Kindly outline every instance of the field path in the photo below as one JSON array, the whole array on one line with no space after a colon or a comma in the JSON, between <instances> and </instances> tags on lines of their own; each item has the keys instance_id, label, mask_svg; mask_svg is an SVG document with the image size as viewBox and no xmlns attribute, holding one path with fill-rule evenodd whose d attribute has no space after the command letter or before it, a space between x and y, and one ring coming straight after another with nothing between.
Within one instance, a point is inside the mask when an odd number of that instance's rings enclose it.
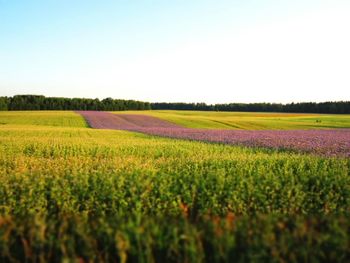
<instances>
[{"instance_id":1,"label":"field path","mask_svg":"<svg viewBox=\"0 0 350 263\"><path fill-rule=\"evenodd\" d=\"M335 156L350 157L350 129L307 130L219 130L197 129L185 128L151 116L127 114L114 114L106 112L90 111L78 111L86 120L91 128L104 129L112 129L133 131L153 135L174 138L195 140L253 147L259 147L291 149L299 151L308 152L329 156Z\"/></svg>"}]
</instances>

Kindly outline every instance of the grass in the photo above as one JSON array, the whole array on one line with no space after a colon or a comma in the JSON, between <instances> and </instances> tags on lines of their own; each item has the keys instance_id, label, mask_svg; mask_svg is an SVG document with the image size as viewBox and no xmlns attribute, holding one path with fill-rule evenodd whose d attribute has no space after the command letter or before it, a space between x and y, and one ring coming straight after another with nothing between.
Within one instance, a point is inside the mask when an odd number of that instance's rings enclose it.
<instances>
[{"instance_id":1,"label":"grass","mask_svg":"<svg viewBox=\"0 0 350 263\"><path fill-rule=\"evenodd\" d=\"M256 130L283 129L314 129L337 128L350 128L350 115L308 114L284 113L259 113L237 112L218 112L196 111L190 111L160 110L158 111L137 111L115 112L113 113L124 114L145 114L160 118L188 128L219 129L233 129Z\"/></svg>"},{"instance_id":2,"label":"grass","mask_svg":"<svg viewBox=\"0 0 350 263\"><path fill-rule=\"evenodd\" d=\"M125 131L95 130L87 128L83 120L72 112L44 112L40 119L40 112L17 112L12 115L0 114L0 121L8 123L0 126L0 262L86 262L90 261L107 262L241 262L262 261L267 262L346 261L350 254L349 245L350 159L330 158L272 150L255 149L160 138ZM71 123L76 127L66 127Z\"/></svg>"}]
</instances>

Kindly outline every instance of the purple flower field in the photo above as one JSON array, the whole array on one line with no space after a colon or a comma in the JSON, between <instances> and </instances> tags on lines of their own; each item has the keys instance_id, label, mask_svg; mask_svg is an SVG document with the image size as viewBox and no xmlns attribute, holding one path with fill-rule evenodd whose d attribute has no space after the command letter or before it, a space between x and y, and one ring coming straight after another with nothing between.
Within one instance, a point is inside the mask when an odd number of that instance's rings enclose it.
<instances>
[{"instance_id":1,"label":"purple flower field","mask_svg":"<svg viewBox=\"0 0 350 263\"><path fill-rule=\"evenodd\" d=\"M119 115L106 112L98 111L76 111L84 117L91 128L102 129L108 129L127 130L138 131L144 128L166 128L170 129L177 128L182 128L179 126L171 123L154 117L142 115L126 114L119 114Z\"/></svg>"},{"instance_id":2,"label":"purple flower field","mask_svg":"<svg viewBox=\"0 0 350 263\"><path fill-rule=\"evenodd\" d=\"M146 134L173 138L194 140L246 146L251 147L263 147L281 149L290 149L298 151L314 153L329 156L335 156L350 157L350 129L307 130L218 130L196 129L184 128L166 121L151 116L123 114L118 115L106 112L86 111L78 111L86 120L91 128L104 129L114 129L141 132Z\"/></svg>"}]
</instances>

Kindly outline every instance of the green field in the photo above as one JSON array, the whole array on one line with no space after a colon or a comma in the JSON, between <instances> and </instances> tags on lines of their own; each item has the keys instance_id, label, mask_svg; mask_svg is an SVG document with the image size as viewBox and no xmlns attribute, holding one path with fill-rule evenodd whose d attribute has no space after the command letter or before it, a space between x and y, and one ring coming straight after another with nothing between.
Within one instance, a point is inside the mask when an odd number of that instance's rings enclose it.
<instances>
[{"instance_id":1,"label":"green field","mask_svg":"<svg viewBox=\"0 0 350 263\"><path fill-rule=\"evenodd\" d=\"M33 125L48 126L71 127L88 127L84 119L80 117L75 113L70 111L4 111L0 113L0 125Z\"/></svg>"},{"instance_id":2,"label":"green field","mask_svg":"<svg viewBox=\"0 0 350 263\"><path fill-rule=\"evenodd\" d=\"M137 111L113 112L119 114L144 114L149 115L163 119L185 127L192 128L217 129L237 129L256 130L279 129L299 129L350 128L350 115L309 114L287 113L259 113L237 112L223 112L201 111L177 111L169 110L155 111Z\"/></svg>"},{"instance_id":3,"label":"green field","mask_svg":"<svg viewBox=\"0 0 350 263\"><path fill-rule=\"evenodd\" d=\"M126 131L96 130L88 128L83 118L72 112L0 112L0 262L346 262L350 255L350 160L345 158L330 158L273 150L247 148L161 138ZM239 113L165 112L146 112L188 127L213 128L228 128L235 124L244 129L255 128L259 129L308 127L312 124L318 127L349 127L349 116L313 115L287 115ZM322 119L321 123L315 123L315 119Z\"/></svg>"}]
</instances>

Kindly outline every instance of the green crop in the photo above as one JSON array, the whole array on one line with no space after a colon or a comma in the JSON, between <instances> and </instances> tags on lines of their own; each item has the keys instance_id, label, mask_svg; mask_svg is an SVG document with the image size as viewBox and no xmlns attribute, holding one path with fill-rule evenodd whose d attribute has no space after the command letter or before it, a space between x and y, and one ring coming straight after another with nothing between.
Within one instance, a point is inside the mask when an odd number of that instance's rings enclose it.
<instances>
[{"instance_id":1,"label":"green crop","mask_svg":"<svg viewBox=\"0 0 350 263\"><path fill-rule=\"evenodd\" d=\"M154 137L132 132L89 129L81 117L71 112L44 112L41 120L34 112L13 112L13 116L1 113L0 122L7 123L0 126L0 262L137 262L286 262L322 262L346 261L350 256L349 239L350 223L348 219L350 204L350 160L343 158L329 158L283 151L237 147Z\"/></svg>"},{"instance_id":2,"label":"green crop","mask_svg":"<svg viewBox=\"0 0 350 263\"><path fill-rule=\"evenodd\" d=\"M48 126L83 127L87 127L85 120L81 117L73 112L67 111L7 111L3 112L0 112L0 126L3 125L15 124L16 125L33 125Z\"/></svg>"}]
</instances>

